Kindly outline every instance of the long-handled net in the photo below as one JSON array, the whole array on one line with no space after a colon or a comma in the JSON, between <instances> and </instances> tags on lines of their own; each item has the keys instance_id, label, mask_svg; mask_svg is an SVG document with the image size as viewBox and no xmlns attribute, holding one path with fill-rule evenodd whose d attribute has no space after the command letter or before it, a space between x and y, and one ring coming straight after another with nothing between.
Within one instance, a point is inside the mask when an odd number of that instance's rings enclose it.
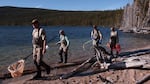
<instances>
[{"instance_id":1,"label":"long-handled net","mask_svg":"<svg viewBox=\"0 0 150 84\"><path fill-rule=\"evenodd\" d=\"M25 60L28 60L26 59L32 55L32 53L30 53L30 54L20 60L16 62L11 64L12 65L9 65L7 69L8 69L8 70L11 74L12 77L18 77L22 75L24 70L25 64ZM55 36L49 40L48 43L55 39L57 36ZM48 48L48 44L46 47Z\"/></svg>"}]
</instances>

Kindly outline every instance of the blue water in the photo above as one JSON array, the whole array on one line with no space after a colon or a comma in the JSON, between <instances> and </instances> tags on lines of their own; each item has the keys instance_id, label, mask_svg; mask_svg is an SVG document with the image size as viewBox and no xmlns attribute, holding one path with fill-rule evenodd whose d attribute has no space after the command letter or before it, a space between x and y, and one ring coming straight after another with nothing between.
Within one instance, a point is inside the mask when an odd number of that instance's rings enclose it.
<instances>
[{"instance_id":1,"label":"blue water","mask_svg":"<svg viewBox=\"0 0 150 84\"><path fill-rule=\"evenodd\" d=\"M55 43L59 40L58 33L59 30L62 29L64 30L70 41L69 56L69 60L84 59L90 57L88 56L92 56L92 52L91 43L87 44L85 47L87 51L84 51L82 47L82 46L86 41L90 40L90 33L92 29L90 26L86 27L78 26L80 27L64 26L45 26L47 27L42 27L46 30L47 40L49 40L54 37L56 38L54 39L48 43L49 47L46 54L45 55L44 59L46 62L53 63L57 62L59 60L58 51L59 46L55 45ZM0 40L1 38L0 45L0 70L6 68L7 68L8 65L21 59L21 58L26 56L32 53L32 44L31 42L32 38L31 34L33 29L32 26L0 26ZM138 34L124 33L120 31L117 32L119 32L119 36L120 42L122 48L122 52L128 49L130 49L148 45L150 45L150 35ZM99 28L102 33L103 37L102 46L104 46L106 49L106 44L109 40L110 32L109 28L100 28L99 26ZM25 62L28 64L33 64L32 60L32 56Z\"/></svg>"}]
</instances>

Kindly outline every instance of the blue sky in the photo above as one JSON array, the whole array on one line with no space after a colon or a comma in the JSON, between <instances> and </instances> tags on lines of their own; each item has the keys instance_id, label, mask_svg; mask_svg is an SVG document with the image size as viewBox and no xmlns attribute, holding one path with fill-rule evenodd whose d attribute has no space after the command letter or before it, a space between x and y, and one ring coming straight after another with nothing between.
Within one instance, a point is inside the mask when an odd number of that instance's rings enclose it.
<instances>
[{"instance_id":1,"label":"blue sky","mask_svg":"<svg viewBox=\"0 0 150 84\"><path fill-rule=\"evenodd\" d=\"M128 3L130 3L130 4L134 1L132 0L0 0L0 6L10 6L25 7L40 8L50 9L61 10L107 10L116 9L124 6Z\"/></svg>"}]
</instances>

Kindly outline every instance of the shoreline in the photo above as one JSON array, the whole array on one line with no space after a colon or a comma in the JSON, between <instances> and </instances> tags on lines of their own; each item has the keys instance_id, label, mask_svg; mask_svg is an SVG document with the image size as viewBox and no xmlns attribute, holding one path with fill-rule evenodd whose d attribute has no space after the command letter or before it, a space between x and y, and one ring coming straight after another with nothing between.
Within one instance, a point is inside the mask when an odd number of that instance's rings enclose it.
<instances>
[{"instance_id":1,"label":"shoreline","mask_svg":"<svg viewBox=\"0 0 150 84\"><path fill-rule=\"evenodd\" d=\"M131 74L131 78L133 78L127 83L135 83L136 80L145 75L148 73L150 73L150 71L142 70L126 69L128 70L124 69L126 70L118 70L114 71L112 70L108 71L95 74L79 76L71 77L67 79L60 80L56 79L58 80L45 80L47 79L41 80L30 80L22 81L20 80L20 83L23 82L25 83L23 84L32 84L30 83L34 84L38 83L40 84L45 83L43 84L56 83L54 84L58 83L62 84L71 83L75 84L80 83L88 83L93 82L98 83L104 83L98 78L102 77L107 79L111 79L112 80L117 82L115 83L124 83L123 80L125 81L126 80L125 78L129 76L125 75L129 73ZM20 78L21 79L29 79L27 78L26 77L26 76L30 78L32 78L34 74L35 73L30 73L32 74L27 74L17 78L11 78L3 80L2 80L4 83L5 84L11 81L12 82L14 82L14 79L16 84L20 84L19 83L16 83L16 81L18 82ZM61 71L61 68L56 70L58 71L57 72L53 71L52 69L52 72L54 74L50 74L50 76L57 74L55 73L59 74L61 72L65 74L66 73L74 68L75 67L70 67L68 68L67 68L63 70L63 68ZM150 49L150 45L142 47L140 47L135 49L131 49L124 52L130 52L138 50ZM135 73L139 73L142 74L138 77L139 76ZM120 79L116 78L118 77L122 77ZM150 81L147 81L149 82L145 84L147 84L150 83ZM80 61L82 60L78 59L76 60ZM148 56L150 56L150 54L146 55ZM48 76L46 75L44 74L44 76ZM144 56L145 56L145 55L141 55ZM127 79L129 79L128 77ZM96 81L97 79L97 82Z\"/></svg>"},{"instance_id":2,"label":"shoreline","mask_svg":"<svg viewBox=\"0 0 150 84\"><path fill-rule=\"evenodd\" d=\"M73 63L78 63L79 61L79 63L84 61L85 60L86 60L90 57L92 56L83 56L81 55L78 57L75 58L77 59L71 58L67 61L70 63L72 62ZM140 50L150 49L150 45L145 46L141 47L141 46L137 48L131 49L124 49L124 51L121 51L120 55L125 53L128 52L134 52ZM32 69L29 67L35 68L34 63L33 65L33 61L32 64L28 65L26 65L25 70ZM56 62L47 62L45 59L44 61L53 67L57 64L59 63ZM5 74L8 74L10 72L6 71ZM0 77L2 77L2 75L4 74L0 73ZM109 49L105 49L109 52L110 52ZM72 55L72 57L73 57L73 56ZM83 58L82 59L82 57L83 57ZM16 62L17 62L17 61L16 60Z\"/></svg>"},{"instance_id":3,"label":"shoreline","mask_svg":"<svg viewBox=\"0 0 150 84\"><path fill-rule=\"evenodd\" d=\"M119 27L119 30L126 33L130 33L143 34L150 34L150 27L146 27L140 28L133 27L129 28L125 27L121 27L120 29Z\"/></svg>"}]
</instances>

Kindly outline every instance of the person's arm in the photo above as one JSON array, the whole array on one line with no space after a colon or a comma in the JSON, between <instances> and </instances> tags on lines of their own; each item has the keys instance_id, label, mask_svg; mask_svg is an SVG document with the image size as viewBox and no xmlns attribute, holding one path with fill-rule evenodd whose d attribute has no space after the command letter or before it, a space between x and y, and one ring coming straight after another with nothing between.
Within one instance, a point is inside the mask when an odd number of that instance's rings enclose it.
<instances>
[{"instance_id":1,"label":"person's arm","mask_svg":"<svg viewBox=\"0 0 150 84\"><path fill-rule=\"evenodd\" d=\"M68 47L70 43L66 35L65 38L65 39L67 43L66 47Z\"/></svg>"},{"instance_id":2,"label":"person's arm","mask_svg":"<svg viewBox=\"0 0 150 84\"><path fill-rule=\"evenodd\" d=\"M102 36L101 32L99 31L100 40L102 40L103 37Z\"/></svg>"},{"instance_id":3,"label":"person's arm","mask_svg":"<svg viewBox=\"0 0 150 84\"><path fill-rule=\"evenodd\" d=\"M46 38L43 42L43 54L46 53Z\"/></svg>"},{"instance_id":4,"label":"person's arm","mask_svg":"<svg viewBox=\"0 0 150 84\"><path fill-rule=\"evenodd\" d=\"M119 38L117 30L116 33L116 43L119 43Z\"/></svg>"},{"instance_id":5,"label":"person's arm","mask_svg":"<svg viewBox=\"0 0 150 84\"><path fill-rule=\"evenodd\" d=\"M93 36L93 29L91 32L91 39L93 40L94 39Z\"/></svg>"},{"instance_id":6,"label":"person's arm","mask_svg":"<svg viewBox=\"0 0 150 84\"><path fill-rule=\"evenodd\" d=\"M109 43L113 42L112 41L111 39L112 37L112 30L110 33Z\"/></svg>"},{"instance_id":7,"label":"person's arm","mask_svg":"<svg viewBox=\"0 0 150 84\"><path fill-rule=\"evenodd\" d=\"M32 45L34 42L34 37L33 39L34 29L32 32Z\"/></svg>"},{"instance_id":8,"label":"person's arm","mask_svg":"<svg viewBox=\"0 0 150 84\"><path fill-rule=\"evenodd\" d=\"M47 42L46 38L46 34L45 30L42 29L41 31L42 41L43 39L43 44L42 44L43 46L42 50L43 48L42 52L43 54L46 53L46 40Z\"/></svg>"},{"instance_id":9,"label":"person's arm","mask_svg":"<svg viewBox=\"0 0 150 84\"><path fill-rule=\"evenodd\" d=\"M61 43L62 36L60 36L60 40L56 43L56 45Z\"/></svg>"}]
</instances>

